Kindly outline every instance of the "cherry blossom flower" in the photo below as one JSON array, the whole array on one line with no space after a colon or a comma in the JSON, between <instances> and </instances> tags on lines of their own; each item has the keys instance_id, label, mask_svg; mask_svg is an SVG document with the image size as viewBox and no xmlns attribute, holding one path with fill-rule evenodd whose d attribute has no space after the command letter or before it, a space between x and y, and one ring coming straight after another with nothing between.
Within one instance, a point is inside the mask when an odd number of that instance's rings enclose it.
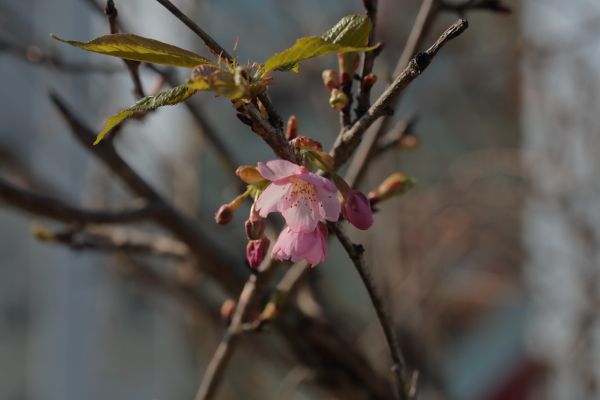
<instances>
[{"instance_id":1,"label":"cherry blossom flower","mask_svg":"<svg viewBox=\"0 0 600 400\"><path fill-rule=\"evenodd\" d=\"M325 260L327 253L327 230L326 226L323 222L319 222L315 229L310 232L300 232L292 230L289 226L284 228L274 246L272 252L272 257L281 260L290 260L294 262L305 260L313 267Z\"/></svg>"},{"instance_id":2,"label":"cherry blossom flower","mask_svg":"<svg viewBox=\"0 0 600 400\"><path fill-rule=\"evenodd\" d=\"M314 234L321 217L334 222L339 218L341 206L336 195L336 187L330 180L310 172L307 168L285 160L272 160L265 163L258 163L257 167L261 175L272 183L264 190L256 201L255 208L263 218L272 212L280 212L285 219L290 231Z\"/></svg>"}]
</instances>

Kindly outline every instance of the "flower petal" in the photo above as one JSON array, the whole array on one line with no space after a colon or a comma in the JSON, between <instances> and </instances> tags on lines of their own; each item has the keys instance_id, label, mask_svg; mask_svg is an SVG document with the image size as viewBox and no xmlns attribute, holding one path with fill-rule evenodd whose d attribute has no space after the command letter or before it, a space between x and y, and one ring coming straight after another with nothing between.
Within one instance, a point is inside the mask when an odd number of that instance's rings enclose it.
<instances>
[{"instance_id":1,"label":"flower petal","mask_svg":"<svg viewBox=\"0 0 600 400\"><path fill-rule=\"evenodd\" d=\"M291 176L298 175L305 171L303 167L286 160L278 159L271 160L264 163L260 162L257 164L257 168L261 175L266 179L272 181L276 181L281 180L287 178Z\"/></svg>"},{"instance_id":2,"label":"flower petal","mask_svg":"<svg viewBox=\"0 0 600 400\"><path fill-rule=\"evenodd\" d=\"M285 219L287 224L293 231L300 232L310 232L314 231L320 218L319 205L316 196L313 191L295 190L295 187L290 190L288 197L285 202L285 204L281 203L279 209Z\"/></svg>"},{"instance_id":3,"label":"flower petal","mask_svg":"<svg viewBox=\"0 0 600 400\"><path fill-rule=\"evenodd\" d=\"M255 205L255 209L261 217L265 218L270 213L278 210L279 203L281 203L291 187L291 183L281 184L271 183L260 195L257 200Z\"/></svg>"},{"instance_id":4,"label":"flower petal","mask_svg":"<svg viewBox=\"0 0 600 400\"><path fill-rule=\"evenodd\" d=\"M303 180L317 187L317 188L321 188L329 192L335 192L336 190L335 184L330 180L326 178L316 174L308 172L298 174L298 178Z\"/></svg>"},{"instance_id":5,"label":"flower petal","mask_svg":"<svg viewBox=\"0 0 600 400\"><path fill-rule=\"evenodd\" d=\"M317 195L319 206L320 214L326 219L335 223L339 218L341 210L341 205L334 191L333 193L324 190L323 188L317 187Z\"/></svg>"}]
</instances>

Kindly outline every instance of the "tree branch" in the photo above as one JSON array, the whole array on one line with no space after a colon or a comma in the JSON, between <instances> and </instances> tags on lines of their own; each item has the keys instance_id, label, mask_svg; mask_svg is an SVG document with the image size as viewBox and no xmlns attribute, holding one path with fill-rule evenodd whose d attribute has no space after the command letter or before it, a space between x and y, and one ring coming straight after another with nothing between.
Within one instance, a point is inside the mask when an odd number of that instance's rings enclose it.
<instances>
[{"instance_id":1,"label":"tree branch","mask_svg":"<svg viewBox=\"0 0 600 400\"><path fill-rule=\"evenodd\" d=\"M54 232L38 224L34 229L34 233L37 238L43 241L66 245L73 250L90 250L108 252L124 252L130 254L145 254L170 258L181 261L189 260L189 251L186 245L181 242L165 236L152 235L142 231L114 227L72 228Z\"/></svg>"},{"instance_id":2,"label":"tree branch","mask_svg":"<svg viewBox=\"0 0 600 400\"><path fill-rule=\"evenodd\" d=\"M396 336L392 321L384 306L383 302L378 293L374 282L366 265L362 256L364 251L363 246L353 244L336 223L328 223L329 228L333 231L350 257L366 288L379 320L384 332L385 337L391 353L393 362L392 370L395 376L397 385L399 398L403 400L409 400L411 389L407 379L407 369L398 340Z\"/></svg>"},{"instance_id":3,"label":"tree branch","mask_svg":"<svg viewBox=\"0 0 600 400\"><path fill-rule=\"evenodd\" d=\"M1 178L0 179L0 200L8 204L31 213L65 223L94 224L131 223L151 218L157 212L157 208L150 203L140 207L115 212L109 211L84 210L70 205L52 197L39 194L23 189Z\"/></svg>"},{"instance_id":4,"label":"tree branch","mask_svg":"<svg viewBox=\"0 0 600 400\"><path fill-rule=\"evenodd\" d=\"M355 110L357 119L361 117L370 107L370 95L372 84L365 84L365 77L372 73L375 60L377 56L376 51L372 51L364 53L364 57L361 81L357 98L357 106ZM372 46L375 41L375 33L377 22L377 18L378 0L363 0L363 4L367 14L371 22L372 29L369 35L368 46Z\"/></svg>"},{"instance_id":5,"label":"tree branch","mask_svg":"<svg viewBox=\"0 0 600 400\"><path fill-rule=\"evenodd\" d=\"M346 162L359 144L365 131L379 118L387 114L388 116L393 110L389 108L395 100L413 80L417 78L428 66L437 53L443 46L466 30L468 24L466 20L462 19L452 25L437 39L435 43L424 52L418 54L411 59L410 63L369 109L367 113L357 121L354 124L350 129L340 134L334 144L331 154L334 159L336 169Z\"/></svg>"}]
</instances>

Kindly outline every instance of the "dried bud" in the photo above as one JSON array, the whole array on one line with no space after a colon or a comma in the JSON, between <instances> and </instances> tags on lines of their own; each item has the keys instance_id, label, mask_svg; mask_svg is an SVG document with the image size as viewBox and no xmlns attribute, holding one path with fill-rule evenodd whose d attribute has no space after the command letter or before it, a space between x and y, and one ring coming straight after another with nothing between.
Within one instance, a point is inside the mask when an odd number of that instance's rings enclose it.
<instances>
[{"instance_id":1,"label":"dried bud","mask_svg":"<svg viewBox=\"0 0 600 400\"><path fill-rule=\"evenodd\" d=\"M217 224L224 225L230 223L233 218L235 211L235 209L229 204L223 204L216 212L214 217Z\"/></svg>"},{"instance_id":2,"label":"dried bud","mask_svg":"<svg viewBox=\"0 0 600 400\"><path fill-rule=\"evenodd\" d=\"M264 259L266 255L270 242L265 236L261 238L256 240L250 240L247 245L246 250L246 255L247 261L250 267L254 269L258 268Z\"/></svg>"},{"instance_id":3,"label":"dried bud","mask_svg":"<svg viewBox=\"0 0 600 400\"><path fill-rule=\"evenodd\" d=\"M259 172L257 168L253 166L244 165L240 166L236 169L236 174L244 183L249 184L254 184L265 180Z\"/></svg>"},{"instance_id":4,"label":"dried bud","mask_svg":"<svg viewBox=\"0 0 600 400\"><path fill-rule=\"evenodd\" d=\"M344 85L350 82L355 73L358 68L360 61L360 54L357 52L353 52L349 53L342 53L338 54L338 58L339 68L341 79L341 85Z\"/></svg>"},{"instance_id":5,"label":"dried bud","mask_svg":"<svg viewBox=\"0 0 600 400\"><path fill-rule=\"evenodd\" d=\"M259 239L263 236L265 227L264 219L255 211L253 205L250 215L248 219L245 223L245 230L248 240L255 240Z\"/></svg>"},{"instance_id":6,"label":"dried bud","mask_svg":"<svg viewBox=\"0 0 600 400\"><path fill-rule=\"evenodd\" d=\"M339 110L343 109L344 108L349 104L349 100L346 94L342 91L338 89L334 89L331 91L331 95L329 101L330 106L334 109Z\"/></svg>"},{"instance_id":7,"label":"dried bud","mask_svg":"<svg viewBox=\"0 0 600 400\"><path fill-rule=\"evenodd\" d=\"M375 74L371 73L368 74L362 78L362 85L366 88L371 88L377 81L377 77Z\"/></svg>"},{"instance_id":8,"label":"dried bud","mask_svg":"<svg viewBox=\"0 0 600 400\"><path fill-rule=\"evenodd\" d=\"M344 203L342 209L342 215L353 225L357 228L363 230L369 229L373 222L373 218L371 206L369 200L364 194L358 191L353 191L350 195L344 198Z\"/></svg>"},{"instance_id":9,"label":"dried bud","mask_svg":"<svg viewBox=\"0 0 600 400\"><path fill-rule=\"evenodd\" d=\"M400 138L398 145L399 144L400 149L412 149L416 148L419 143L419 141L417 137L413 135L405 135Z\"/></svg>"},{"instance_id":10,"label":"dried bud","mask_svg":"<svg viewBox=\"0 0 600 400\"><path fill-rule=\"evenodd\" d=\"M305 150L322 151L322 145L317 141L306 136L299 136L292 141L292 144L296 150Z\"/></svg>"},{"instance_id":11,"label":"dried bud","mask_svg":"<svg viewBox=\"0 0 600 400\"><path fill-rule=\"evenodd\" d=\"M369 193L368 197L373 205L374 204L383 201L391 197L402 194L414 186L415 182L413 179L407 177L403 174L399 172L396 172L384 180L376 189Z\"/></svg>"},{"instance_id":12,"label":"dried bud","mask_svg":"<svg viewBox=\"0 0 600 400\"><path fill-rule=\"evenodd\" d=\"M220 314L223 320L226 321L230 321L233 316L236 307L236 303L233 299L229 298L231 299L226 299L223 303L220 309Z\"/></svg>"},{"instance_id":13,"label":"dried bud","mask_svg":"<svg viewBox=\"0 0 600 400\"><path fill-rule=\"evenodd\" d=\"M292 115L288 120L287 124L286 135L286 139L289 141L294 139L297 137L298 129L298 123L296 115Z\"/></svg>"},{"instance_id":14,"label":"dried bud","mask_svg":"<svg viewBox=\"0 0 600 400\"><path fill-rule=\"evenodd\" d=\"M325 88L329 91L330 91L335 88L339 88L339 79L338 74L335 70L327 69L322 72L322 78Z\"/></svg>"}]
</instances>

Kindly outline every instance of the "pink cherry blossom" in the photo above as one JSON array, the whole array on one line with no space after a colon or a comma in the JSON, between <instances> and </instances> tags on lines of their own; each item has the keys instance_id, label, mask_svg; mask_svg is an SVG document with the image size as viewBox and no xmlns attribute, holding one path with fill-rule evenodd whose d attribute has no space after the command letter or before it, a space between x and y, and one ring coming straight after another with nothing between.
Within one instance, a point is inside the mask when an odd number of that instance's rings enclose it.
<instances>
[{"instance_id":1,"label":"pink cherry blossom","mask_svg":"<svg viewBox=\"0 0 600 400\"><path fill-rule=\"evenodd\" d=\"M301 260L305 260L313 267L325 260L327 253L327 229L324 223L320 221L313 232L300 232L292 230L290 227L285 227L274 246L272 252L272 257L276 259L285 260L290 260L293 262L297 262Z\"/></svg>"},{"instance_id":2,"label":"pink cherry blossom","mask_svg":"<svg viewBox=\"0 0 600 400\"><path fill-rule=\"evenodd\" d=\"M373 222L373 217L370 203L367 197L362 193L358 191L354 191L346 196L343 206L342 211L343 216L353 225L357 228L363 230L369 229Z\"/></svg>"},{"instance_id":3,"label":"pink cherry blossom","mask_svg":"<svg viewBox=\"0 0 600 400\"><path fill-rule=\"evenodd\" d=\"M258 163L257 167L261 175L266 179L272 182L262 193L256 201L255 208L263 218L272 212L279 212L283 215L290 230L296 232L303 232L313 234L322 217L330 221L338 221L341 207L336 195L336 187L330 180L310 172L307 168L285 160L272 160L265 163Z\"/></svg>"}]
</instances>

